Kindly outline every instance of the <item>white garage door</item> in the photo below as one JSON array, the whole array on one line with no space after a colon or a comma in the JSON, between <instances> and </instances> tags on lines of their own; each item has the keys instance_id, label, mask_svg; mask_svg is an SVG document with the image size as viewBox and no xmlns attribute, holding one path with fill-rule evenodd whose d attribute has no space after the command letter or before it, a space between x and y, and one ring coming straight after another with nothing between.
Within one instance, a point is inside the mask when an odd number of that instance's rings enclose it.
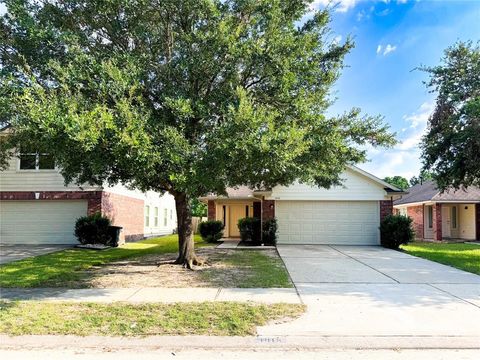
<instances>
[{"instance_id":1,"label":"white garage door","mask_svg":"<svg viewBox=\"0 0 480 360\"><path fill-rule=\"evenodd\" d=\"M278 243L287 244L335 244L358 245L379 245L379 203L375 201L346 201L342 202L336 201L275 201L275 212L278 222Z\"/></svg>"},{"instance_id":2,"label":"white garage door","mask_svg":"<svg viewBox=\"0 0 480 360\"><path fill-rule=\"evenodd\" d=\"M0 244L75 244L77 241L74 235L74 229L76 218L87 215L87 201L83 200L73 201L43 201L4 201L0 202Z\"/></svg>"}]
</instances>

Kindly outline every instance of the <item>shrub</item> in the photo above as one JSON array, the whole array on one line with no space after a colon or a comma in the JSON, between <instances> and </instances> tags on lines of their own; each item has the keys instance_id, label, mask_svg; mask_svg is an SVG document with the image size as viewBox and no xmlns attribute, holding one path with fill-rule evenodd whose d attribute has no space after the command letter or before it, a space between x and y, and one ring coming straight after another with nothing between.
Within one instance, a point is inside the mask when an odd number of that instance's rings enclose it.
<instances>
[{"instance_id":1,"label":"shrub","mask_svg":"<svg viewBox=\"0 0 480 360\"><path fill-rule=\"evenodd\" d=\"M102 215L98 212L94 214L78 218L75 225L75 235L81 244L98 244L111 245L112 239L111 232L109 228L111 224L110 219Z\"/></svg>"},{"instance_id":2,"label":"shrub","mask_svg":"<svg viewBox=\"0 0 480 360\"><path fill-rule=\"evenodd\" d=\"M382 246L392 249L398 249L401 244L406 244L414 239L414 232L412 226L412 219L409 217L401 215L388 215L382 220L380 225L381 241Z\"/></svg>"},{"instance_id":3,"label":"shrub","mask_svg":"<svg viewBox=\"0 0 480 360\"><path fill-rule=\"evenodd\" d=\"M251 242L255 244L260 244L261 239L260 238L261 223L259 218L252 217L240 218L238 222L238 227L240 231L240 236L242 241Z\"/></svg>"},{"instance_id":4,"label":"shrub","mask_svg":"<svg viewBox=\"0 0 480 360\"><path fill-rule=\"evenodd\" d=\"M201 222L199 225L199 232L203 240L208 242L211 243L217 242L218 240L222 238L224 225L221 221L204 221L206 222Z\"/></svg>"},{"instance_id":5,"label":"shrub","mask_svg":"<svg viewBox=\"0 0 480 360\"><path fill-rule=\"evenodd\" d=\"M276 217L265 221L263 225L263 243L266 245L276 245L277 237L277 229L278 229Z\"/></svg>"}]
</instances>

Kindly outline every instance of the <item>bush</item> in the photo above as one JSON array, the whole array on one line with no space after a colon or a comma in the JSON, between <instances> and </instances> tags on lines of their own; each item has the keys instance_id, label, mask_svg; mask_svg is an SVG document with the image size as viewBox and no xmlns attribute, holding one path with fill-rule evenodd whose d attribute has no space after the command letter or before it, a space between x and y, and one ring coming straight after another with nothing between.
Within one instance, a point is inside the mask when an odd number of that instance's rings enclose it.
<instances>
[{"instance_id":1,"label":"bush","mask_svg":"<svg viewBox=\"0 0 480 360\"><path fill-rule=\"evenodd\" d=\"M261 223L259 218L252 217L240 218L238 222L238 227L240 231L240 236L242 241L251 242L255 244L260 244L261 240L260 232L261 228Z\"/></svg>"},{"instance_id":2,"label":"bush","mask_svg":"<svg viewBox=\"0 0 480 360\"><path fill-rule=\"evenodd\" d=\"M263 225L263 243L266 245L276 245L277 237L277 229L278 229L276 217L265 221Z\"/></svg>"},{"instance_id":3,"label":"bush","mask_svg":"<svg viewBox=\"0 0 480 360\"><path fill-rule=\"evenodd\" d=\"M81 244L97 244L112 245L112 240L111 232L109 228L111 224L110 219L102 215L98 212L94 214L78 218L75 225L75 235Z\"/></svg>"},{"instance_id":4,"label":"bush","mask_svg":"<svg viewBox=\"0 0 480 360\"><path fill-rule=\"evenodd\" d=\"M388 215L382 220L380 225L381 241L382 246L392 249L398 249L401 244L406 244L414 239L414 232L412 226L412 219L409 217L401 215Z\"/></svg>"},{"instance_id":5,"label":"bush","mask_svg":"<svg viewBox=\"0 0 480 360\"><path fill-rule=\"evenodd\" d=\"M224 224L220 221L204 221L206 222L201 222L199 225L199 232L203 240L208 242L211 243L217 242L218 240L222 238L223 234Z\"/></svg>"}]
</instances>

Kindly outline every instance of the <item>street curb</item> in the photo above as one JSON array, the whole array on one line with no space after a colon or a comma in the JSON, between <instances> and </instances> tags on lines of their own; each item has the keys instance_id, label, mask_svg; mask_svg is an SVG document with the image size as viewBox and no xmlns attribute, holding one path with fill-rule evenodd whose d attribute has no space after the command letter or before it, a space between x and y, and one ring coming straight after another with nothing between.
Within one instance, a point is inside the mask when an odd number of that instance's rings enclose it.
<instances>
[{"instance_id":1,"label":"street curb","mask_svg":"<svg viewBox=\"0 0 480 360\"><path fill-rule=\"evenodd\" d=\"M324 349L458 349L480 349L480 336L310 336L260 336L242 337L234 336L230 337L204 336L159 336L137 337L113 337L91 336L82 337L76 336L35 335L15 336L0 335L0 349L4 350L11 349L69 349L67 348L126 350L155 350L159 349L178 350L208 349L231 350L273 349L282 350L303 349L307 350Z\"/></svg>"}]
</instances>

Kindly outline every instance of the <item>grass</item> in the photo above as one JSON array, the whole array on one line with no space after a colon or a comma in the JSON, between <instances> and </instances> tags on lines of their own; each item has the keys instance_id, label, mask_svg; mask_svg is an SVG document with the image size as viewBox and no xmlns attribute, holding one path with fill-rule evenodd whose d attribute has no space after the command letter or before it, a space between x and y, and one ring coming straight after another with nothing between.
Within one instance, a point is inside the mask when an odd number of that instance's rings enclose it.
<instances>
[{"instance_id":1,"label":"grass","mask_svg":"<svg viewBox=\"0 0 480 360\"><path fill-rule=\"evenodd\" d=\"M70 282L75 282L80 280L84 275L81 271L92 267L115 261L139 257L152 254L174 253L178 251L178 239L177 235L172 235L163 237L148 239L134 243L128 243L121 247L100 251L77 249L69 249L53 253L33 257L0 266L0 287L22 287L26 288L35 287L68 287ZM206 246L207 244L203 242L199 236L195 237L196 246Z\"/></svg>"},{"instance_id":2,"label":"grass","mask_svg":"<svg viewBox=\"0 0 480 360\"><path fill-rule=\"evenodd\" d=\"M249 288L269 288L273 287L284 288L288 288L293 287L286 269L279 257L273 257L266 254L262 251L248 250L238 250L223 257L221 261L233 270L241 272L236 276L232 276L229 280L228 287ZM225 284L216 284L216 280L217 276L216 272L208 269L202 272L201 276L206 280L212 283L212 285L225 286ZM225 271L228 272L228 267Z\"/></svg>"},{"instance_id":3,"label":"grass","mask_svg":"<svg viewBox=\"0 0 480 360\"><path fill-rule=\"evenodd\" d=\"M255 335L257 326L265 325L268 321L299 317L304 311L306 306L295 304L271 304L267 305L225 302L186 303L168 304L144 304L138 305L123 303L102 304L92 303L61 303L25 301L17 302L0 302L0 333L11 335L77 335L81 336L92 335L125 336L169 335L201 335L238 336Z\"/></svg>"},{"instance_id":4,"label":"grass","mask_svg":"<svg viewBox=\"0 0 480 360\"><path fill-rule=\"evenodd\" d=\"M416 256L454 267L463 270L480 275L480 246L474 244L452 243L437 243L415 242L410 244L401 246L401 249L410 254Z\"/></svg>"}]
</instances>

